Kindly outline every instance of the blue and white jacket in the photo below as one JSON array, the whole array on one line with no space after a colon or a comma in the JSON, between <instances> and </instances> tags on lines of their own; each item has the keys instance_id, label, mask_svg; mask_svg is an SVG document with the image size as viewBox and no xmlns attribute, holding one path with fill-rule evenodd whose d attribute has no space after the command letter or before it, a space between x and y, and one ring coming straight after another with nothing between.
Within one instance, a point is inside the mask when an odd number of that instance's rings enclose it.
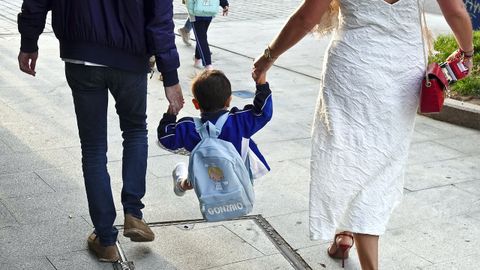
<instances>
[{"instance_id":1,"label":"blue and white jacket","mask_svg":"<svg viewBox=\"0 0 480 270\"><path fill-rule=\"evenodd\" d=\"M255 179L264 175L271 169L255 143L251 140L251 136L261 129L270 121L273 111L273 106L270 89L268 83L261 85L257 85L253 104L248 104L242 110L234 106L229 112L229 116L219 136L220 139L231 142L244 160L248 159L252 176ZM165 113L157 129L159 145L167 150L177 153L186 152L189 154L200 141L200 137L195 128L195 125L192 117L183 117L177 123L175 115ZM222 110L214 113L202 113L201 118L202 122L208 121L215 123L220 116L224 114L228 110Z\"/></svg>"}]
</instances>

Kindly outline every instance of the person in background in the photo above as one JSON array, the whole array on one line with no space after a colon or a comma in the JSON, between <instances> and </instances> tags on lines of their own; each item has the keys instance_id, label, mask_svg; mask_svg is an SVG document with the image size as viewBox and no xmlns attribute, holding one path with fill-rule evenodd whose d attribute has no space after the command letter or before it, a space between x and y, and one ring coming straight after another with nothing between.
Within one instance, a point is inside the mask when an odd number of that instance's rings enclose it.
<instances>
[{"instance_id":1,"label":"person in background","mask_svg":"<svg viewBox=\"0 0 480 270\"><path fill-rule=\"evenodd\" d=\"M194 59L194 67L199 68L204 68L208 70L212 70L213 68L211 57L211 53L209 45L208 40L207 32L210 24L213 18L212 16L196 16L193 6L195 1L187 1L187 9L189 13L189 19L192 24L196 40L196 47ZM222 14L224 16L228 16L229 6L228 0L220 0L220 5L223 9Z\"/></svg>"},{"instance_id":2,"label":"person in background","mask_svg":"<svg viewBox=\"0 0 480 270\"><path fill-rule=\"evenodd\" d=\"M82 156L82 166L90 216L95 229L87 239L89 249L102 261L114 262L120 258L115 243L117 239L118 230L113 226L116 216L109 175L107 171L107 109L109 90L115 101L115 107L120 120L123 142L122 174L123 184L121 194L124 216L124 235L135 242L154 241L154 234L143 219L142 210L145 206L142 202L146 187L145 179L147 163L147 131L146 127L147 77L150 56L155 55L157 68L163 74L163 86L173 114L177 113L183 106L183 98L178 78L179 59L174 40L173 6L172 1L164 0L140 1L114 0L92 0L72 1L50 0L24 0L21 12L18 16L18 26L21 37L21 44L18 59L20 70L35 77L38 54L38 39L44 28L48 10L52 12L52 23L55 34L60 43L60 56L65 63L65 74L72 93L80 139Z\"/></svg>"}]
</instances>

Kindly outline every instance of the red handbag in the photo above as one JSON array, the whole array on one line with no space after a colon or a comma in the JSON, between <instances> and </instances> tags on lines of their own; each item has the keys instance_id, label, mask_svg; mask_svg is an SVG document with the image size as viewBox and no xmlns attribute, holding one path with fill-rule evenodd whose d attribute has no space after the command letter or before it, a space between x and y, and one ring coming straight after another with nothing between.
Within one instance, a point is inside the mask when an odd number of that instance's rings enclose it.
<instances>
[{"instance_id":1,"label":"red handbag","mask_svg":"<svg viewBox=\"0 0 480 270\"><path fill-rule=\"evenodd\" d=\"M420 101L419 112L424 114L427 113L438 113L440 112L444 102L446 90L448 86L448 81L439 64L437 63L430 63L426 71L426 75L422 81L421 91L420 96Z\"/></svg>"}]
</instances>

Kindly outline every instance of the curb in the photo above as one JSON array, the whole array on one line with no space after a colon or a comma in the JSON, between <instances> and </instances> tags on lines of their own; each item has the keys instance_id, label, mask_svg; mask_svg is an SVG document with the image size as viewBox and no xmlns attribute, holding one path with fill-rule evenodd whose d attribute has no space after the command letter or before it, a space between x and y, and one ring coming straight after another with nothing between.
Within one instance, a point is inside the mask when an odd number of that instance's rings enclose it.
<instances>
[{"instance_id":1,"label":"curb","mask_svg":"<svg viewBox=\"0 0 480 270\"><path fill-rule=\"evenodd\" d=\"M442 121L457 125L475 129L480 131L480 106L473 104L452 99L446 99L443 107L441 112L437 114L422 114L425 116L429 117L433 119Z\"/></svg>"}]
</instances>

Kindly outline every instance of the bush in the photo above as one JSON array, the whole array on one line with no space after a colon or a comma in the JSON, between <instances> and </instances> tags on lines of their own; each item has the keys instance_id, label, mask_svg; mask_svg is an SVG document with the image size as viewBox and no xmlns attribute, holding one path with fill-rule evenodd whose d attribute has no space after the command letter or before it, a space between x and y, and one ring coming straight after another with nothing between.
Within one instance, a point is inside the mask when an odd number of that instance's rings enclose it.
<instances>
[{"instance_id":1,"label":"bush","mask_svg":"<svg viewBox=\"0 0 480 270\"><path fill-rule=\"evenodd\" d=\"M466 96L472 96L480 98L480 70L478 65L480 64L480 52L476 53L480 48L480 31L474 31L474 46L475 52L473 60L474 66L470 76L464 79L457 81L455 84L451 85L452 94L456 94ZM453 35L440 35L434 42L434 48L438 53L430 58L430 62L437 62L439 63L444 62L447 57L454 51L458 48L456 41Z\"/></svg>"}]
</instances>

